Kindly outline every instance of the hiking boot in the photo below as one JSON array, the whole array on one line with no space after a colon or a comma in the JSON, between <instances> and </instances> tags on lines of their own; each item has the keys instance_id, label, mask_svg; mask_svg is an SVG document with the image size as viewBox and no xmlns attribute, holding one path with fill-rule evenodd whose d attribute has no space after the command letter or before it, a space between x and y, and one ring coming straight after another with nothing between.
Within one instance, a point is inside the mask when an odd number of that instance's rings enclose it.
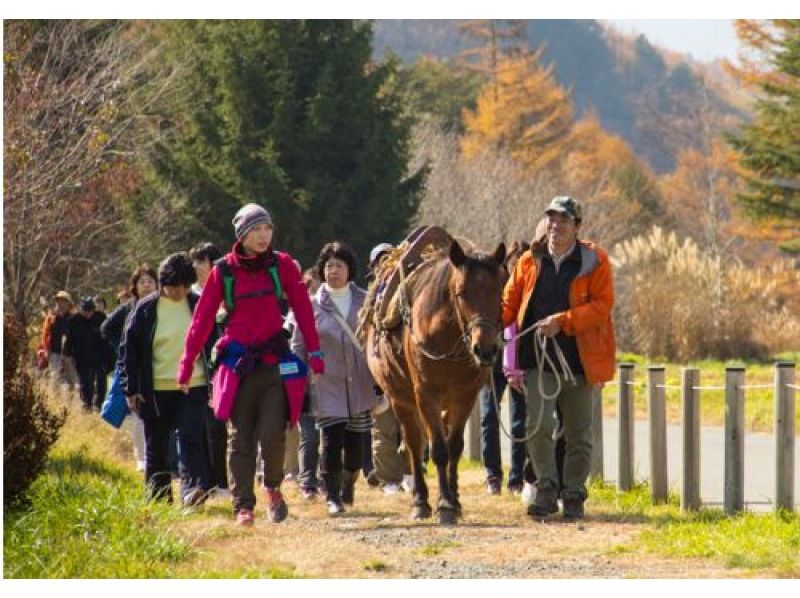
<instances>
[{"instance_id":1,"label":"hiking boot","mask_svg":"<svg viewBox=\"0 0 800 598\"><path fill-rule=\"evenodd\" d=\"M264 489L267 502L267 518L274 523L279 523L286 519L288 512L288 507L284 499L280 490L266 487Z\"/></svg>"},{"instance_id":2,"label":"hiking boot","mask_svg":"<svg viewBox=\"0 0 800 598\"><path fill-rule=\"evenodd\" d=\"M341 484L341 502L347 505L352 506L354 502L355 483L358 477L358 470L351 470L345 469L343 472Z\"/></svg>"},{"instance_id":3,"label":"hiking boot","mask_svg":"<svg viewBox=\"0 0 800 598\"><path fill-rule=\"evenodd\" d=\"M328 514L333 517L337 516L341 514L345 513L345 507L340 501L328 500L326 503Z\"/></svg>"},{"instance_id":4,"label":"hiking boot","mask_svg":"<svg viewBox=\"0 0 800 598\"><path fill-rule=\"evenodd\" d=\"M563 514L563 518L569 520L577 520L584 519L585 515L584 510L584 504L585 498L581 492L565 491L562 494Z\"/></svg>"},{"instance_id":5,"label":"hiking boot","mask_svg":"<svg viewBox=\"0 0 800 598\"><path fill-rule=\"evenodd\" d=\"M511 494L516 496L521 494L523 489L523 481L515 481L513 482L509 482L507 486L508 490Z\"/></svg>"},{"instance_id":6,"label":"hiking boot","mask_svg":"<svg viewBox=\"0 0 800 598\"><path fill-rule=\"evenodd\" d=\"M493 476L488 476L486 483L487 493L491 495L501 495L501 481L499 477Z\"/></svg>"},{"instance_id":7,"label":"hiking boot","mask_svg":"<svg viewBox=\"0 0 800 598\"><path fill-rule=\"evenodd\" d=\"M197 487L190 490L184 495L182 500L183 506L188 508L197 507L203 504L208 497L208 493L199 487Z\"/></svg>"},{"instance_id":8,"label":"hiking boot","mask_svg":"<svg viewBox=\"0 0 800 598\"><path fill-rule=\"evenodd\" d=\"M555 486L546 482L542 484L537 483L535 489L535 494L533 502L527 509L528 515L536 518L545 517L551 514L558 512L557 494Z\"/></svg>"},{"instance_id":9,"label":"hiking boot","mask_svg":"<svg viewBox=\"0 0 800 598\"><path fill-rule=\"evenodd\" d=\"M301 495L304 500L309 501L315 501L319 495L318 489L314 487L301 487Z\"/></svg>"},{"instance_id":10,"label":"hiking boot","mask_svg":"<svg viewBox=\"0 0 800 598\"><path fill-rule=\"evenodd\" d=\"M254 523L254 515L252 510L246 509L242 509L237 512L235 524L239 526L252 527Z\"/></svg>"}]
</instances>

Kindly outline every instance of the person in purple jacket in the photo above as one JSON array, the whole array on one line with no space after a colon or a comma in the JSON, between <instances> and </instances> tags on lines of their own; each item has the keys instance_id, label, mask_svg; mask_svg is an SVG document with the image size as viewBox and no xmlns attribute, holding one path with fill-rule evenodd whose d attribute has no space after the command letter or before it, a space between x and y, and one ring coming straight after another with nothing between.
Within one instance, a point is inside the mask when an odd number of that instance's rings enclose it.
<instances>
[{"instance_id":1,"label":"person in purple jacket","mask_svg":"<svg viewBox=\"0 0 800 598\"><path fill-rule=\"evenodd\" d=\"M509 385L506 380L523 374L516 370L516 352L514 343L507 343L502 360L497 360L492 372L490 380L481 392L480 403L482 446L482 456L487 475L486 486L488 494L498 495L501 491L503 472L501 461L499 409L501 400L508 385L511 427L509 432L514 438L522 439L525 435L526 418L525 397L519 386ZM523 489L524 473L527 451L524 442L511 442L511 464L508 481L508 490L514 494L520 494ZM520 255L529 248L529 243L514 241L511 245L504 266L510 273ZM505 334L506 340L511 339L516 332L506 329Z\"/></svg>"},{"instance_id":2,"label":"person in purple jacket","mask_svg":"<svg viewBox=\"0 0 800 598\"><path fill-rule=\"evenodd\" d=\"M206 282L187 335L177 381L184 386L189 380L194 362L215 325L217 313L227 294L234 302L228 309L227 323L217 346L217 371L214 376L215 402L221 389L220 374L226 371L237 377L230 416L230 445L229 468L234 509L237 525L253 525L256 500L254 489L258 445L264 462L263 483L268 519L275 523L285 520L289 510L280 489L282 483L286 424L293 412L285 391L279 367L289 350L288 336L283 329L283 298L291 308L299 329L307 340L309 364L316 377L323 373L324 366L309 296L294 260L290 255L273 249L273 223L267 210L256 204L248 204L239 210L233 219L236 241L231 251L213 267Z\"/></svg>"}]
</instances>

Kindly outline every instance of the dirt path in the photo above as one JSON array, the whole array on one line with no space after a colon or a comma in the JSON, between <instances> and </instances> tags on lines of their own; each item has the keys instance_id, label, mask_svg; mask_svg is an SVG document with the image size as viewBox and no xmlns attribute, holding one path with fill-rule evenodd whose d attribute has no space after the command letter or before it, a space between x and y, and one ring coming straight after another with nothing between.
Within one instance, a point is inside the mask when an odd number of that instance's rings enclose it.
<instances>
[{"instance_id":1,"label":"dirt path","mask_svg":"<svg viewBox=\"0 0 800 598\"><path fill-rule=\"evenodd\" d=\"M410 521L410 497L404 493L388 496L359 480L355 507L339 519L328 518L323 502L303 503L294 484L286 484L284 490L290 505L290 517L281 525L270 524L263 516L262 504L257 507L257 523L251 530L234 527L228 502L214 500L201 513L188 516L180 531L195 544L202 567L228 571L246 571L263 577L276 570L314 578L690 578L751 577L753 572L727 568L715 561L700 559L671 559L648 554L621 551L617 548L633 540L648 524L625 522L609 511L603 511L587 503L587 520L579 524L562 522L558 517L545 523L529 520L519 499L506 493L498 497L487 495L482 487L482 471L470 470L462 472L464 519L457 527L441 527L433 523ZM197 572L198 561L194 560L190 568Z\"/></svg>"}]
</instances>

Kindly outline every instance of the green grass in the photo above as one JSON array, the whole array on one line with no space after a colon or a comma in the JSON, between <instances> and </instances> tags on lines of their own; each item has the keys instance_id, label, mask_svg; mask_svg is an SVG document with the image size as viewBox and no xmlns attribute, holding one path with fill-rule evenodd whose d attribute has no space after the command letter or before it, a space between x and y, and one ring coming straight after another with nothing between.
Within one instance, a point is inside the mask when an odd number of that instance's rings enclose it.
<instances>
[{"instance_id":1,"label":"green grass","mask_svg":"<svg viewBox=\"0 0 800 598\"><path fill-rule=\"evenodd\" d=\"M383 572L387 570L388 566L383 562L376 559L372 559L367 561L362 564L363 569L367 571L379 572Z\"/></svg>"},{"instance_id":2,"label":"green grass","mask_svg":"<svg viewBox=\"0 0 800 598\"><path fill-rule=\"evenodd\" d=\"M590 487L589 511L595 519L625 521L648 524L632 543L615 546L611 551L615 553L632 553L642 551L672 557L688 557L715 559L727 567L757 570L773 570L777 576L800 577L800 517L797 513L763 514L744 513L734 517L726 517L720 509L704 509L696 513L680 513L679 497L671 492L666 505L651 505L648 485L640 484L629 492L619 493L611 486L594 481Z\"/></svg>"},{"instance_id":3,"label":"green grass","mask_svg":"<svg viewBox=\"0 0 800 598\"><path fill-rule=\"evenodd\" d=\"M25 508L4 511L4 575L9 578L137 578L170 577L172 566L192 556L192 548L171 531L172 526L181 516L180 511L168 505L146 501L141 478L90 456L84 451L56 452L52 457L46 471L33 485L29 494L31 504Z\"/></svg>"},{"instance_id":4,"label":"green grass","mask_svg":"<svg viewBox=\"0 0 800 598\"><path fill-rule=\"evenodd\" d=\"M228 571L224 570L198 571L193 576L199 579L299 579L304 577L298 573L292 568L274 567L270 569L265 570L254 568L237 569Z\"/></svg>"},{"instance_id":5,"label":"green grass","mask_svg":"<svg viewBox=\"0 0 800 598\"><path fill-rule=\"evenodd\" d=\"M651 552L671 556L711 558L722 561L727 567L751 569L774 569L779 576L800 577L800 518L795 514L757 514L748 513L728 518L719 511L710 511L696 514L686 520L680 520L658 524L654 530L645 530L640 537L641 546Z\"/></svg>"},{"instance_id":6,"label":"green grass","mask_svg":"<svg viewBox=\"0 0 800 598\"><path fill-rule=\"evenodd\" d=\"M439 541L428 544L419 549L419 554L426 556L436 556L442 553L444 549L449 548L460 547L461 544L454 541L446 540L444 541Z\"/></svg>"}]
</instances>

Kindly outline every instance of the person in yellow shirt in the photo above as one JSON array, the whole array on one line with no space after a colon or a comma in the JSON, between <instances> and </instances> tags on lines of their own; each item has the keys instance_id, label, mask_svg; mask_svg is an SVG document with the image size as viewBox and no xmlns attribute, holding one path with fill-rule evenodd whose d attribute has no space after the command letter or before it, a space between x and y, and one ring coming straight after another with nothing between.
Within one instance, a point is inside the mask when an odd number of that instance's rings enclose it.
<instances>
[{"instance_id":1,"label":"person in yellow shirt","mask_svg":"<svg viewBox=\"0 0 800 598\"><path fill-rule=\"evenodd\" d=\"M188 387L188 392L183 392L177 381L178 366L183 350L183 344L199 296L189 289L197 278L191 261L185 252L169 255L160 265L158 271L158 292L141 299L136 305L126 325L120 349L122 360L121 381L129 406L144 420L146 456L145 477L151 496L172 501L171 479L168 457L169 436L172 431L177 431L182 502L186 506L196 506L205 501L212 487L210 468L206 444L207 424L206 420L209 391L208 355L214 339L209 339L206 353L195 364Z\"/></svg>"}]
</instances>

